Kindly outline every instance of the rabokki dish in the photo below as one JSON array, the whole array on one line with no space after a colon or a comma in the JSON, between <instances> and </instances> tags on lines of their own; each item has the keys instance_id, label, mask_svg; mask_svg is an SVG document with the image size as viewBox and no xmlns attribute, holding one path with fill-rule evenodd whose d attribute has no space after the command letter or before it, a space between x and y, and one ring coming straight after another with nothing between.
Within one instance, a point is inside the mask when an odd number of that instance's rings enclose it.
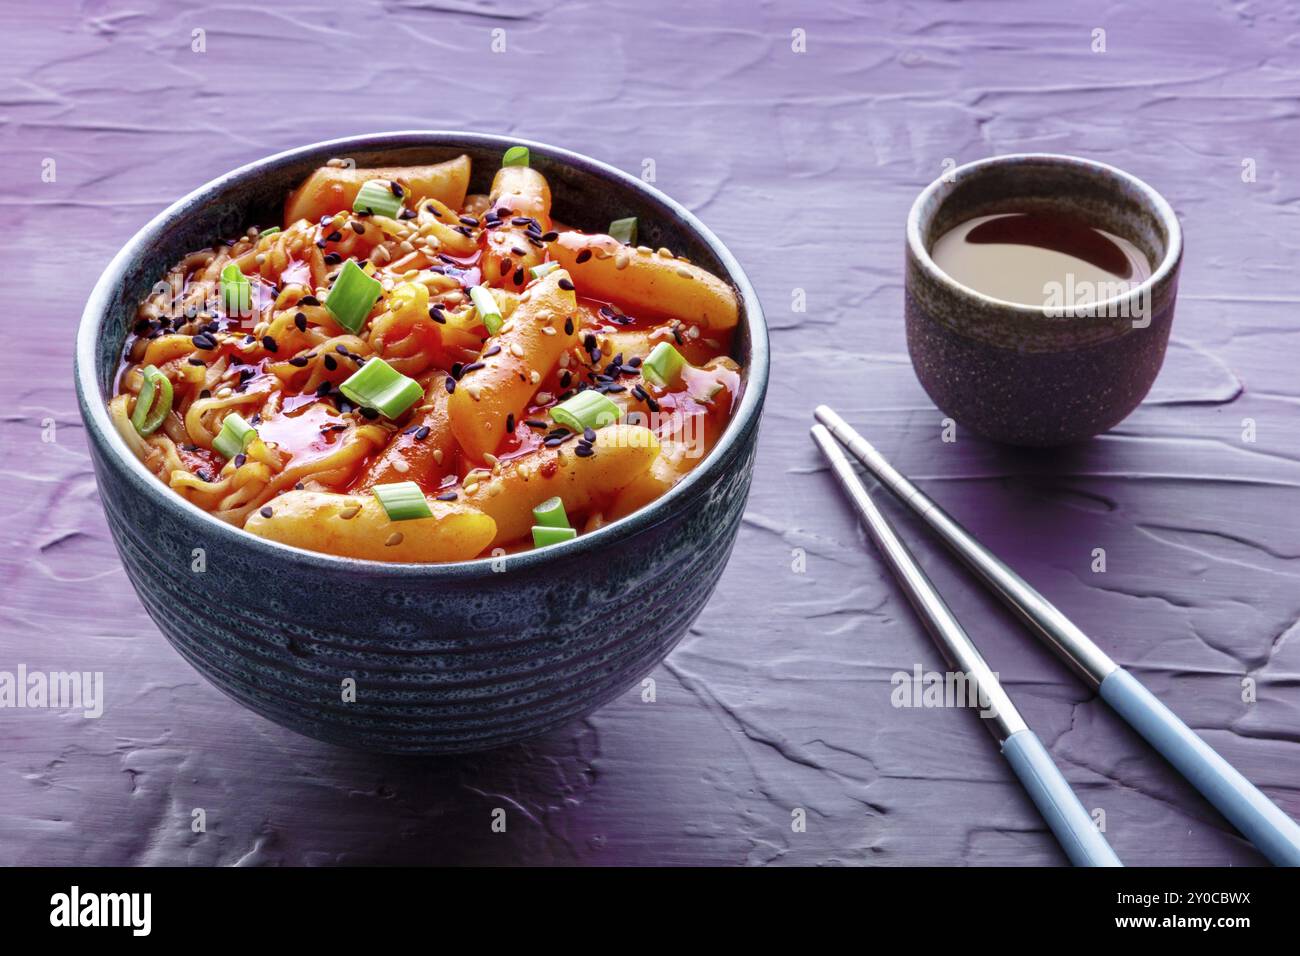
<instances>
[{"instance_id":1,"label":"rabokki dish","mask_svg":"<svg viewBox=\"0 0 1300 956\"><path fill-rule=\"evenodd\" d=\"M523 147L508 149L486 195L468 195L471 165L466 155L434 165L362 169L336 160L314 171L286 200L283 220L184 257L140 306L128 336L109 408L115 427L137 457L173 491L224 521L283 544L345 557L392 562L451 562L548 546L600 527L655 501L700 463L719 438L740 395L742 371L729 355L740 306L731 285L669 250L637 245L637 220L618 219L602 233L581 232L552 220L550 187Z\"/></svg>"}]
</instances>

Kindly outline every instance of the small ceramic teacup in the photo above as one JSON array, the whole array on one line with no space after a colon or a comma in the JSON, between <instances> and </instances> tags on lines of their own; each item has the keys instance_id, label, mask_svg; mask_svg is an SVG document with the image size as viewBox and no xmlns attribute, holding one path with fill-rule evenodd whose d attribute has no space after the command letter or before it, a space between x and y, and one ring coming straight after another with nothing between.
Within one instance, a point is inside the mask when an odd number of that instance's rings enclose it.
<instances>
[{"instance_id":1,"label":"small ceramic teacup","mask_svg":"<svg viewBox=\"0 0 1300 956\"><path fill-rule=\"evenodd\" d=\"M1085 439L1111 428L1129 414L1145 397L1161 366L1173 316L1182 247L1181 228L1169 203L1146 183L1110 165L1074 157L1045 154L1017 154L981 160L957 168L927 187L915 201L907 222L905 304L908 347L918 379L939 408L963 426L990 439L1023 446L1054 446ZM1017 304L988 296L955 281L937 266L930 253L936 240L951 228L976 217L1013 212L1071 217L1134 243L1152 265L1150 278L1102 300L1064 308L1047 295L1042 305Z\"/></svg>"}]
</instances>

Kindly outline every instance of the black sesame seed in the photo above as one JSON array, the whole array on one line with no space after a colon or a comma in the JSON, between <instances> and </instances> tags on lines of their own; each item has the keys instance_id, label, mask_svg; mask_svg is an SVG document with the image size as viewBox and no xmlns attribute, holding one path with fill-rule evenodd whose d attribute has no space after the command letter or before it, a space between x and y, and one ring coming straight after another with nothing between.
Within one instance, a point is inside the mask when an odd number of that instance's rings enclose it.
<instances>
[{"instance_id":1,"label":"black sesame seed","mask_svg":"<svg viewBox=\"0 0 1300 956\"><path fill-rule=\"evenodd\" d=\"M436 500L443 501L452 501L457 500L457 492L446 492L436 496Z\"/></svg>"},{"instance_id":2,"label":"black sesame seed","mask_svg":"<svg viewBox=\"0 0 1300 956\"><path fill-rule=\"evenodd\" d=\"M513 413L509 413L506 422L506 433L512 433L515 431L515 418Z\"/></svg>"},{"instance_id":3,"label":"black sesame seed","mask_svg":"<svg viewBox=\"0 0 1300 956\"><path fill-rule=\"evenodd\" d=\"M335 230L325 237L327 242L337 242L342 239L342 234L340 230Z\"/></svg>"},{"instance_id":4,"label":"black sesame seed","mask_svg":"<svg viewBox=\"0 0 1300 956\"><path fill-rule=\"evenodd\" d=\"M548 427L546 422L535 419L526 419L523 424L535 429L545 429Z\"/></svg>"},{"instance_id":5,"label":"black sesame seed","mask_svg":"<svg viewBox=\"0 0 1300 956\"><path fill-rule=\"evenodd\" d=\"M460 377L462 377L470 372L475 371L484 367L486 364L480 361L476 361L464 366L461 370Z\"/></svg>"},{"instance_id":6,"label":"black sesame seed","mask_svg":"<svg viewBox=\"0 0 1300 956\"><path fill-rule=\"evenodd\" d=\"M365 233L365 224L355 220L349 222L350 227L356 234L361 235Z\"/></svg>"},{"instance_id":7,"label":"black sesame seed","mask_svg":"<svg viewBox=\"0 0 1300 956\"><path fill-rule=\"evenodd\" d=\"M266 506L262 508L261 507L260 512L261 516L268 519L272 517L273 513L271 506Z\"/></svg>"},{"instance_id":8,"label":"black sesame seed","mask_svg":"<svg viewBox=\"0 0 1300 956\"><path fill-rule=\"evenodd\" d=\"M456 384L455 380L452 376L448 376L445 380L445 386L446 390L449 394L454 393Z\"/></svg>"},{"instance_id":9,"label":"black sesame seed","mask_svg":"<svg viewBox=\"0 0 1300 956\"><path fill-rule=\"evenodd\" d=\"M199 357L191 357L187 360L189 364L195 366L206 367L206 363L205 360Z\"/></svg>"},{"instance_id":10,"label":"black sesame seed","mask_svg":"<svg viewBox=\"0 0 1300 956\"><path fill-rule=\"evenodd\" d=\"M319 306L320 304L319 300L314 295L306 295L299 300L299 305L314 306Z\"/></svg>"},{"instance_id":11,"label":"black sesame seed","mask_svg":"<svg viewBox=\"0 0 1300 956\"><path fill-rule=\"evenodd\" d=\"M307 327L307 320L305 314L301 312L295 313L294 322L299 331L306 331Z\"/></svg>"},{"instance_id":12,"label":"black sesame seed","mask_svg":"<svg viewBox=\"0 0 1300 956\"><path fill-rule=\"evenodd\" d=\"M289 364L295 367L301 368L306 366L308 363L308 358L304 356L297 356L289 360Z\"/></svg>"},{"instance_id":13,"label":"black sesame seed","mask_svg":"<svg viewBox=\"0 0 1300 956\"><path fill-rule=\"evenodd\" d=\"M562 277L557 283L560 288L566 291L573 291L575 287L573 283L569 280Z\"/></svg>"},{"instance_id":14,"label":"black sesame seed","mask_svg":"<svg viewBox=\"0 0 1300 956\"><path fill-rule=\"evenodd\" d=\"M545 233L540 237L543 242L550 242L558 239L558 231L550 231Z\"/></svg>"},{"instance_id":15,"label":"black sesame seed","mask_svg":"<svg viewBox=\"0 0 1300 956\"><path fill-rule=\"evenodd\" d=\"M565 320L564 330L567 335L572 335L574 331L574 324L571 316Z\"/></svg>"},{"instance_id":16,"label":"black sesame seed","mask_svg":"<svg viewBox=\"0 0 1300 956\"><path fill-rule=\"evenodd\" d=\"M592 257L592 253L590 249L583 249L576 255L576 262L579 264L586 262Z\"/></svg>"},{"instance_id":17,"label":"black sesame seed","mask_svg":"<svg viewBox=\"0 0 1300 956\"><path fill-rule=\"evenodd\" d=\"M521 267L515 270L513 277L514 284L519 285L524 285L524 271Z\"/></svg>"},{"instance_id":18,"label":"black sesame seed","mask_svg":"<svg viewBox=\"0 0 1300 956\"><path fill-rule=\"evenodd\" d=\"M483 353L483 357L491 357L501 352L501 346L495 344Z\"/></svg>"},{"instance_id":19,"label":"black sesame seed","mask_svg":"<svg viewBox=\"0 0 1300 956\"><path fill-rule=\"evenodd\" d=\"M590 457L594 455L594 450L590 445L584 444L579 444L574 450L576 455L580 457Z\"/></svg>"},{"instance_id":20,"label":"black sesame seed","mask_svg":"<svg viewBox=\"0 0 1300 956\"><path fill-rule=\"evenodd\" d=\"M262 338L262 346L268 351L274 353L278 351L278 346L274 338L269 335L267 335Z\"/></svg>"},{"instance_id":21,"label":"black sesame seed","mask_svg":"<svg viewBox=\"0 0 1300 956\"><path fill-rule=\"evenodd\" d=\"M338 365L337 360L331 355L324 355L323 363L326 369L332 371L337 369Z\"/></svg>"},{"instance_id":22,"label":"black sesame seed","mask_svg":"<svg viewBox=\"0 0 1300 956\"><path fill-rule=\"evenodd\" d=\"M393 180L390 184L390 189L393 195L398 198L402 198L404 195L404 191L400 184Z\"/></svg>"},{"instance_id":23,"label":"black sesame seed","mask_svg":"<svg viewBox=\"0 0 1300 956\"><path fill-rule=\"evenodd\" d=\"M315 393L318 398L327 396L330 392L333 385L327 380L322 382L321 382L315 391Z\"/></svg>"},{"instance_id":24,"label":"black sesame seed","mask_svg":"<svg viewBox=\"0 0 1300 956\"><path fill-rule=\"evenodd\" d=\"M379 414L377 410L367 407L361 407L359 411L362 416L368 420L373 420L378 418Z\"/></svg>"},{"instance_id":25,"label":"black sesame seed","mask_svg":"<svg viewBox=\"0 0 1300 956\"><path fill-rule=\"evenodd\" d=\"M430 428L427 426L420 426L416 431L414 436L417 441L421 441L428 437L430 433Z\"/></svg>"},{"instance_id":26,"label":"black sesame seed","mask_svg":"<svg viewBox=\"0 0 1300 956\"><path fill-rule=\"evenodd\" d=\"M243 452L235 456L233 463L236 468L242 467L246 462L247 458Z\"/></svg>"}]
</instances>

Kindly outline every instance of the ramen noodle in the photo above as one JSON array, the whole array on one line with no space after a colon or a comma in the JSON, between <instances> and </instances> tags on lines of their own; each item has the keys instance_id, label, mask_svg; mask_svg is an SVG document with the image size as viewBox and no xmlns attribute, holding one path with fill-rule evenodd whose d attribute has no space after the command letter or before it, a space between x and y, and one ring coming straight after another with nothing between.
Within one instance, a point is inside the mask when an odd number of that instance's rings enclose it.
<instances>
[{"instance_id":1,"label":"ramen noodle","mask_svg":"<svg viewBox=\"0 0 1300 956\"><path fill-rule=\"evenodd\" d=\"M401 562L453 562L561 543L633 512L664 494L699 463L717 441L740 394L740 369L729 356L740 309L730 285L669 250L636 246L634 218L611 222L606 234L586 234L552 220L550 187L521 146L507 151L487 195L467 195L471 163L466 156L434 165L361 169L339 160L315 170L286 201L283 221L184 257L138 308L109 407L116 428L138 458L177 495L250 533L291 546L352 558Z\"/></svg>"}]
</instances>

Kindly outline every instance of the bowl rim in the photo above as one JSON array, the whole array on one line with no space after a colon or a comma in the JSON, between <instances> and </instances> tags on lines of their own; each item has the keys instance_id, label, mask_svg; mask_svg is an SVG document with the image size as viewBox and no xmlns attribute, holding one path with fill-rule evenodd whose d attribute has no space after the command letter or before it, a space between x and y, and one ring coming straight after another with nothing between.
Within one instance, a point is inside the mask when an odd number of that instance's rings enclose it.
<instances>
[{"instance_id":1,"label":"bowl rim","mask_svg":"<svg viewBox=\"0 0 1300 956\"><path fill-rule=\"evenodd\" d=\"M1130 290L1091 304L1090 308L1100 311L1144 294L1154 296L1156 287L1165 283L1178 267L1184 249L1181 225L1171 205L1154 187L1127 171L1100 161L1066 154L1044 153L1011 153L979 159L959 166L935 179L915 199L909 211L906 228L907 245L914 259L929 278L954 293L1025 318L1041 318L1045 308L990 296L959 282L943 271L931 257L922 237L922 209L931 198L954 182L947 179L998 165L1034 161L1049 165L1078 168L1102 173L1126 182L1144 197L1164 224L1169 236L1166 250L1158 265L1145 280Z\"/></svg>"},{"instance_id":2,"label":"bowl rim","mask_svg":"<svg viewBox=\"0 0 1300 956\"><path fill-rule=\"evenodd\" d=\"M94 285L80 319L75 346L74 372L81 415L96 442L116 458L130 480L142 486L179 520L197 520L220 542L327 572L345 571L406 579L429 577L455 579L480 577L505 562L501 570L527 569L594 553L657 524L671 505L718 479L742 438L758 425L769 376L769 342L762 307L745 272L726 246L689 210L654 187L617 168L580 153L530 139L467 131L441 130L396 130L339 137L285 150L242 165L199 186L165 208L140 229L117 252ZM169 489L132 453L111 422L96 370L96 354L118 285L130 264L161 235L168 223L198 202L212 202L213 194L266 168L320 155L320 160L352 150L372 152L409 148L470 146L502 150L519 144L555 162L587 169L620 187L639 193L665 207L711 250L739 295L750 340L750 356L745 370L745 389L722 437L701 463L664 495L621 519L565 542L543 548L457 562L435 563L384 562L331 555L265 539L224 522Z\"/></svg>"}]
</instances>

